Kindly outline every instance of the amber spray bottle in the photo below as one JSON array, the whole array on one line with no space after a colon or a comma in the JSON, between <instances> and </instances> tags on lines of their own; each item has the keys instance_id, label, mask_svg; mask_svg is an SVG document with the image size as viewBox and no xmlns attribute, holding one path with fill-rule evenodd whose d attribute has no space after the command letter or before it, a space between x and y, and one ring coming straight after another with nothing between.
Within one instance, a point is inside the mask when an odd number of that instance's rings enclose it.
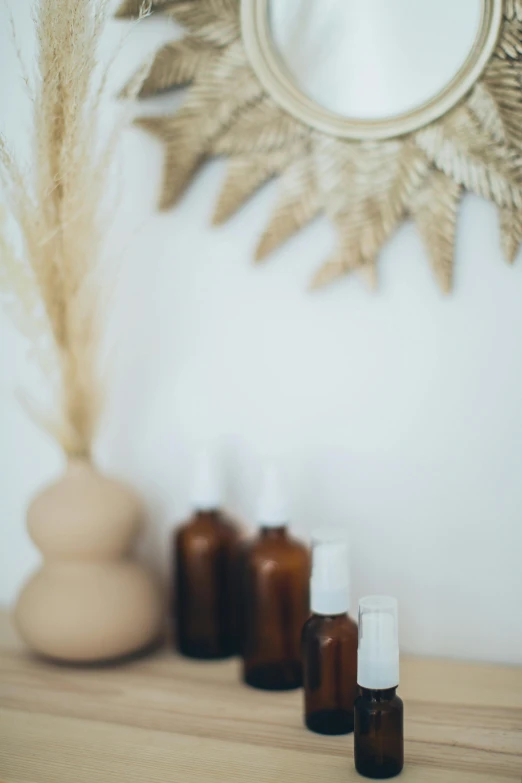
<instances>
[{"instance_id":1,"label":"amber spray bottle","mask_svg":"<svg viewBox=\"0 0 522 783\"><path fill-rule=\"evenodd\" d=\"M403 702L396 694L399 678L399 660L397 603L394 598L383 596L369 596L359 602L358 684L361 692L355 702L354 744L355 766L361 775L374 779L390 778L399 774L403 767Z\"/></svg>"},{"instance_id":2,"label":"amber spray bottle","mask_svg":"<svg viewBox=\"0 0 522 783\"><path fill-rule=\"evenodd\" d=\"M177 648L183 654L189 657L204 659L218 659L228 657L238 652L236 600L236 565L239 542L239 531L235 524L221 512L221 488L214 463L207 453L202 453L197 460L192 489L193 516L177 530L174 542L174 620Z\"/></svg>"},{"instance_id":3,"label":"amber spray bottle","mask_svg":"<svg viewBox=\"0 0 522 783\"><path fill-rule=\"evenodd\" d=\"M332 540L322 542L318 540L312 550L311 604L312 615L304 625L302 643L304 682L304 700L305 724L311 730L321 734L334 735L345 734L353 731L354 717L354 704L357 693L357 624L348 616L349 602L349 577L348 550L345 542Z\"/></svg>"},{"instance_id":4,"label":"amber spray bottle","mask_svg":"<svg viewBox=\"0 0 522 783\"><path fill-rule=\"evenodd\" d=\"M307 547L289 535L287 527L289 517L286 503L275 468L268 466L265 471L263 486L258 511L260 526L259 534L247 547L243 560L243 679L248 685L265 690L289 690L302 686L301 632L309 613L310 554Z\"/></svg>"}]
</instances>

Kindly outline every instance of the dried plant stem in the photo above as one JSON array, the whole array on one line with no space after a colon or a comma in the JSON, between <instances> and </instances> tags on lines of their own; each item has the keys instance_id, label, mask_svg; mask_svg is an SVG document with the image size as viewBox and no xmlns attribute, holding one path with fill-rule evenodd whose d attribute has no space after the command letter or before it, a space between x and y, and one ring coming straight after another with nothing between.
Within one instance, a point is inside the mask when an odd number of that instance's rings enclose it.
<instances>
[{"instance_id":1,"label":"dried plant stem","mask_svg":"<svg viewBox=\"0 0 522 783\"><path fill-rule=\"evenodd\" d=\"M95 279L103 244L103 204L114 141L101 146L98 131L99 103L106 79L98 77L97 49L105 18L106 0L39 0L34 17L38 48L36 83L32 85L34 134L30 166L22 171L11 154L4 138L0 136L0 173L11 212L17 223L23 240L23 253L17 256L4 233L0 244L1 258L0 288L11 297L33 301L35 292L44 315L34 305L24 308L25 333L34 333L29 321L44 323L51 336L61 395L58 414L53 417L52 429L68 456L89 457L100 409L100 387L96 364L100 300Z\"/></svg>"}]
</instances>

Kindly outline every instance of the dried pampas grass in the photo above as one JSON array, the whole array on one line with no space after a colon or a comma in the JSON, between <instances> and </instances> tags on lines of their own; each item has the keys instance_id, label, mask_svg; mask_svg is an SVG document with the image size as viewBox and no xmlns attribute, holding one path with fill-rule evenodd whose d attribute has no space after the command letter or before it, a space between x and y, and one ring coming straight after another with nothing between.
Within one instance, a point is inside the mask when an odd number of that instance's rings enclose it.
<instances>
[{"instance_id":1,"label":"dried pampas grass","mask_svg":"<svg viewBox=\"0 0 522 783\"><path fill-rule=\"evenodd\" d=\"M48 381L50 362L54 368L59 392L56 409L46 423L69 457L89 457L101 406L101 389L97 363L100 316L100 291L95 278L101 255L104 233L104 201L116 133L104 145L100 144L98 124L100 102L105 90L106 76L98 67L97 52L106 13L106 0L39 0L34 13L37 42L37 69L34 83L30 84L34 134L28 166L21 167L12 155L4 138L0 136L0 175L10 212L16 223L22 240L22 250L18 254L6 231L6 219L0 227L0 292L18 328L30 338L40 358ZM48 346L40 351L38 343L52 346L51 363Z\"/></svg>"}]
</instances>

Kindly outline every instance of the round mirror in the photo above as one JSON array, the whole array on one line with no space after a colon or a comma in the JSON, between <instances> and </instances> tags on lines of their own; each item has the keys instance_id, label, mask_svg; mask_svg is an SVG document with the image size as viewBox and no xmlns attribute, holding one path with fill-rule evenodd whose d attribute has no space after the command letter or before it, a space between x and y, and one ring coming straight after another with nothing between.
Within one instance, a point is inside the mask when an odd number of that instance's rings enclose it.
<instances>
[{"instance_id":1,"label":"round mirror","mask_svg":"<svg viewBox=\"0 0 522 783\"><path fill-rule=\"evenodd\" d=\"M269 22L273 43L294 82L302 92L323 107L345 118L378 119L397 116L425 104L447 86L458 73L470 55L480 30L483 4L481 0L285 0L269 0Z\"/></svg>"},{"instance_id":2,"label":"round mirror","mask_svg":"<svg viewBox=\"0 0 522 783\"><path fill-rule=\"evenodd\" d=\"M479 77L495 46L502 17L502 0L340 0L242 0L242 28L248 54L258 76L274 99L303 121L333 135L355 138L383 138L409 132L439 117L459 101Z\"/></svg>"}]
</instances>

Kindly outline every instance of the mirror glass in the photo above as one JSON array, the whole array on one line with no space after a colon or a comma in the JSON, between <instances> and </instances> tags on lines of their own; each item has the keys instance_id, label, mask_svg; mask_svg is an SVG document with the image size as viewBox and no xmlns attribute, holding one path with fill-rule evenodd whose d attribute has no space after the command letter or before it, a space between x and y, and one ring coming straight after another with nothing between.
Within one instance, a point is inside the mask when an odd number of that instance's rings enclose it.
<instances>
[{"instance_id":1,"label":"mirror glass","mask_svg":"<svg viewBox=\"0 0 522 783\"><path fill-rule=\"evenodd\" d=\"M269 22L273 45L295 84L303 93L326 109L345 118L374 120L397 116L423 105L448 85L463 66L480 31L484 0L269 0Z\"/></svg>"}]
</instances>

